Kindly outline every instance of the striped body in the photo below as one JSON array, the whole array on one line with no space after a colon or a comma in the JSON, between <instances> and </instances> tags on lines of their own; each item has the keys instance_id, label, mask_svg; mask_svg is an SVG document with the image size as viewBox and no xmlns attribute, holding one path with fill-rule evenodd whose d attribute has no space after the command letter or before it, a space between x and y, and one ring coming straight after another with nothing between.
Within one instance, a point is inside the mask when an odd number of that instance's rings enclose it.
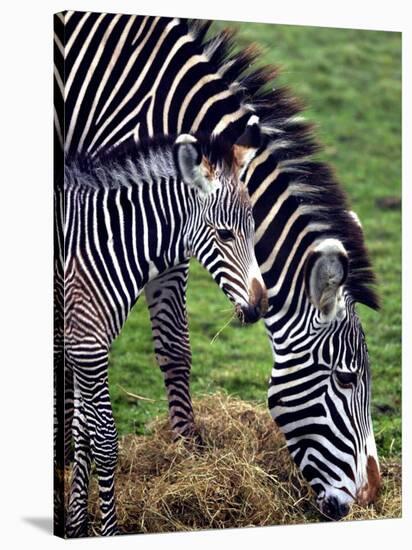
<instances>
[{"instance_id":1,"label":"striped body","mask_svg":"<svg viewBox=\"0 0 412 550\"><path fill-rule=\"evenodd\" d=\"M72 56L66 75L74 71L73 82L79 81L78 91L71 87L74 102L84 81L79 67L88 63L82 60L76 67L75 45L79 27L100 28L100 24L130 26L130 50L126 49L127 40L112 40L116 47L107 46L106 68L102 60L101 75L107 69L111 84L104 87L102 77L93 72L78 103L90 119L90 125L78 124L86 115L68 105L68 128L73 127L67 146L68 151L86 151L91 155L129 140L139 141L150 135L197 129L222 135L234 143L250 110L259 115L267 140L242 174L251 197L256 228L256 256L268 290L269 307L265 322L275 361L269 389L269 408L285 435L292 455L315 490L321 510L330 517L342 517L351 501L367 502L374 499L379 479L376 452L370 416L370 376L366 348L360 323L355 310L356 301L376 308L376 298L368 286L374 279L364 246L362 230L348 210L346 199L326 166L310 159L316 148L308 125L296 116L299 112L297 104L280 87L268 92L261 89L274 74L274 70L245 72L255 57L252 51L231 55L227 37L221 36L203 45L205 27L162 19L106 15L97 22L99 14L86 15L69 12L69 21L77 31L66 28ZM185 303L188 263L184 262L149 282L145 288L152 324L157 359L164 373L169 400L171 423L176 435L196 434L189 390L189 377L191 360ZM308 294L305 282L308 261L317 246L331 238L341 243L348 257L348 276L338 290L339 298L338 317L323 316ZM346 387L338 386L337 370L357 372ZM87 48L90 59L97 55L102 36L93 48L91 39ZM116 69L114 58L125 70ZM132 66L140 68L132 78ZM166 292L160 299L159 289ZM129 81L124 77L128 67Z\"/></svg>"}]
</instances>

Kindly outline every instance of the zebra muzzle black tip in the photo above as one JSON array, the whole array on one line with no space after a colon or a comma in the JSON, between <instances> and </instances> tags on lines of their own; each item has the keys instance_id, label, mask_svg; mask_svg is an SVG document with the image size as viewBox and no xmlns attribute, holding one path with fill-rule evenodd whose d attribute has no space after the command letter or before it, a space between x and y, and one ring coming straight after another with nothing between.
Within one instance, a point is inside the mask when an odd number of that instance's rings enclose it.
<instances>
[{"instance_id":1,"label":"zebra muzzle black tip","mask_svg":"<svg viewBox=\"0 0 412 550\"><path fill-rule=\"evenodd\" d=\"M238 318L240 319L243 324L251 324L256 322L260 319L262 315L262 311L260 305L254 305L250 304L250 305L237 309Z\"/></svg>"},{"instance_id":2,"label":"zebra muzzle black tip","mask_svg":"<svg viewBox=\"0 0 412 550\"><path fill-rule=\"evenodd\" d=\"M349 504L344 502L340 502L336 497L332 496L323 502L321 509L322 514L330 521L338 521L344 517L349 513L350 508Z\"/></svg>"}]
</instances>

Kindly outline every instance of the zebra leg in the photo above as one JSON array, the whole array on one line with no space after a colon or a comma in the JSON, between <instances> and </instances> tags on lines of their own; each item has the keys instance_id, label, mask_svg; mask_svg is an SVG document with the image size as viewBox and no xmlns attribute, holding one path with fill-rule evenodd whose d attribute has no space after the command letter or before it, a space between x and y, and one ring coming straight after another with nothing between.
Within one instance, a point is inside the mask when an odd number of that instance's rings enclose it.
<instances>
[{"instance_id":1,"label":"zebra leg","mask_svg":"<svg viewBox=\"0 0 412 550\"><path fill-rule=\"evenodd\" d=\"M169 416L174 440L181 437L192 439L198 444L202 443L200 436L197 432L194 422L194 417L189 387L189 383L191 364L191 355L186 306L186 294L189 264L185 262L167 271L146 285L145 292L151 320L156 358L159 366L163 373L166 387L169 406Z\"/></svg>"},{"instance_id":2,"label":"zebra leg","mask_svg":"<svg viewBox=\"0 0 412 550\"><path fill-rule=\"evenodd\" d=\"M53 522L54 534L61 537L64 537L65 515L65 479L64 475L66 462L65 457L66 420L65 407L65 400L67 384L65 378L64 343L64 300L62 270L61 264L55 260L54 269L54 350L53 367L54 405L53 410L54 428L53 432L54 444L54 489L53 493L54 503L54 515ZM56 221L58 231L60 227ZM54 242L58 242L57 237ZM55 257L59 255L55 252Z\"/></svg>"},{"instance_id":3,"label":"zebra leg","mask_svg":"<svg viewBox=\"0 0 412 550\"><path fill-rule=\"evenodd\" d=\"M65 466L68 466L73 459L72 444L73 440L72 427L73 422L75 405L74 404L74 392L73 373L72 369L67 366L65 368L65 377L64 400L64 412L65 416L64 421L64 448Z\"/></svg>"},{"instance_id":4,"label":"zebra leg","mask_svg":"<svg viewBox=\"0 0 412 550\"><path fill-rule=\"evenodd\" d=\"M90 461L93 460L98 477L99 489L99 500L101 516L101 535L112 535L117 534L117 522L115 506L114 481L117 458L117 433L113 416L108 386L107 369L108 353L107 349L95 349L91 357L89 340L89 346L84 349L76 349L77 360L74 369L75 387L79 397L76 401L76 411L73 429L75 444L75 458L74 475L72 483L73 504L73 508L69 508L70 517L76 517L76 524L80 528L87 514L87 503L88 483L90 471ZM79 364L78 357L88 357L87 362Z\"/></svg>"},{"instance_id":5,"label":"zebra leg","mask_svg":"<svg viewBox=\"0 0 412 550\"><path fill-rule=\"evenodd\" d=\"M65 469L70 464L72 452L72 427L74 408L73 374L72 369L68 366L64 356L63 346L60 341L54 351L54 533L58 536L64 537L65 525L66 521L65 514Z\"/></svg>"},{"instance_id":6,"label":"zebra leg","mask_svg":"<svg viewBox=\"0 0 412 550\"><path fill-rule=\"evenodd\" d=\"M64 340L62 336L55 331L54 360L54 533L58 536L64 537L66 519L65 514L65 469L70 463L72 452L72 427L74 408L73 371L65 357L64 350ZM55 327L59 325L55 321Z\"/></svg>"},{"instance_id":7,"label":"zebra leg","mask_svg":"<svg viewBox=\"0 0 412 550\"><path fill-rule=\"evenodd\" d=\"M70 537L78 537L87 536L88 532L88 494L91 465L91 459L90 442L85 412L84 407L79 390L77 388L74 393L74 414L71 433L72 433L74 442L74 460L72 472L72 479L69 502L69 510L67 526L67 535Z\"/></svg>"},{"instance_id":8,"label":"zebra leg","mask_svg":"<svg viewBox=\"0 0 412 550\"><path fill-rule=\"evenodd\" d=\"M53 520L54 534L63 538L64 534L65 515L64 502L65 485L64 480L65 453L64 449L65 433L64 398L64 371L63 346L55 346L54 355L54 431L54 489L53 493L54 503L54 516Z\"/></svg>"}]
</instances>

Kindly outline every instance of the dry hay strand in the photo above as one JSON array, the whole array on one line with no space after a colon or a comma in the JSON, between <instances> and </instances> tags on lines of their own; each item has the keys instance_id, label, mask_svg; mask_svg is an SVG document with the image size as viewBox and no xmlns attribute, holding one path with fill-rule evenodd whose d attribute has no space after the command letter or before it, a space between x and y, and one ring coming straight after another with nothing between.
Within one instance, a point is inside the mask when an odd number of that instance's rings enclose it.
<instances>
[{"instance_id":1,"label":"dry hay strand","mask_svg":"<svg viewBox=\"0 0 412 550\"><path fill-rule=\"evenodd\" d=\"M127 533L146 533L303 523L325 521L316 508L313 493L290 458L283 436L274 424L266 408L221 394L214 394L195 401L196 424L204 442L203 449L192 447L181 441L173 444L167 417L158 419L150 426L151 434L147 436L128 435L119 441L119 464L116 481L118 519L121 530ZM355 505L346 520L401 517L401 467L398 463L381 460L383 484L379 498L374 505L364 508ZM97 482L93 478L90 502L91 534L98 534L98 505Z\"/></svg>"}]
</instances>

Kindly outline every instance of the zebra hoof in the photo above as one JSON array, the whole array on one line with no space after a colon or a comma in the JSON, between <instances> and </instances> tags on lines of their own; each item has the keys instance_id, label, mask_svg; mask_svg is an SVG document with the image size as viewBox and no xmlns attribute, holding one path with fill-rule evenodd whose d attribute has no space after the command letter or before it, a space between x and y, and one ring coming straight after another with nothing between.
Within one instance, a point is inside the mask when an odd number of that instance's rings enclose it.
<instances>
[{"instance_id":1,"label":"zebra hoof","mask_svg":"<svg viewBox=\"0 0 412 550\"><path fill-rule=\"evenodd\" d=\"M189 448L197 452L202 452L206 447L206 446L202 437L196 427L193 427L189 435L185 437L185 445Z\"/></svg>"},{"instance_id":2,"label":"zebra hoof","mask_svg":"<svg viewBox=\"0 0 412 550\"><path fill-rule=\"evenodd\" d=\"M114 536L121 535L122 533L117 526L111 526L105 529L102 529L101 536Z\"/></svg>"},{"instance_id":3,"label":"zebra hoof","mask_svg":"<svg viewBox=\"0 0 412 550\"><path fill-rule=\"evenodd\" d=\"M188 448L194 452L198 453L202 453L206 448L206 446L200 434L198 433L194 433L190 439L186 440L186 444L187 448Z\"/></svg>"},{"instance_id":4,"label":"zebra hoof","mask_svg":"<svg viewBox=\"0 0 412 550\"><path fill-rule=\"evenodd\" d=\"M87 518L85 521L81 523L76 525L68 524L66 528L66 538L81 538L88 537L89 535L89 524Z\"/></svg>"},{"instance_id":5,"label":"zebra hoof","mask_svg":"<svg viewBox=\"0 0 412 550\"><path fill-rule=\"evenodd\" d=\"M199 451L203 450L206 447L202 437L199 432L197 428L193 425L185 429L184 432L175 435L174 440L176 442L182 440L186 448L190 450Z\"/></svg>"}]
</instances>

